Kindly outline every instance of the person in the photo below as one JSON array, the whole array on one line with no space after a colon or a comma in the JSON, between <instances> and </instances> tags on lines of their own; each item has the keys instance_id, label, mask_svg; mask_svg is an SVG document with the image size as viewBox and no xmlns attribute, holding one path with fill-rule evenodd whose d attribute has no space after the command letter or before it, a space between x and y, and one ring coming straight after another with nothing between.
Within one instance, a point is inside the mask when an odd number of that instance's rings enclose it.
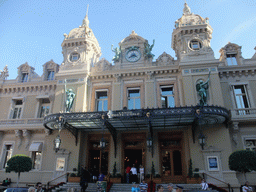
<instances>
[{"instance_id":1,"label":"person","mask_svg":"<svg viewBox=\"0 0 256 192\"><path fill-rule=\"evenodd\" d=\"M147 192L148 186L148 185L143 178L142 183L141 181L139 188L140 186L140 192Z\"/></svg>"},{"instance_id":2,"label":"person","mask_svg":"<svg viewBox=\"0 0 256 192\"><path fill-rule=\"evenodd\" d=\"M208 190L208 185L206 181L204 180L206 179L202 179L201 186L203 191L204 190Z\"/></svg>"},{"instance_id":3,"label":"person","mask_svg":"<svg viewBox=\"0 0 256 192\"><path fill-rule=\"evenodd\" d=\"M183 191L183 187L182 186L176 185L177 187L176 192L182 192Z\"/></svg>"},{"instance_id":4,"label":"person","mask_svg":"<svg viewBox=\"0 0 256 192\"><path fill-rule=\"evenodd\" d=\"M242 188L242 192L252 192L253 190L251 189L253 188L249 186L249 182L247 181L246 181L244 186Z\"/></svg>"},{"instance_id":5,"label":"person","mask_svg":"<svg viewBox=\"0 0 256 192\"><path fill-rule=\"evenodd\" d=\"M9 179L7 177L4 181L3 179L2 186L8 186L8 183Z\"/></svg>"},{"instance_id":6,"label":"person","mask_svg":"<svg viewBox=\"0 0 256 192\"><path fill-rule=\"evenodd\" d=\"M167 187L169 192L175 192L177 191L173 188L173 184L171 183L169 183Z\"/></svg>"},{"instance_id":7,"label":"person","mask_svg":"<svg viewBox=\"0 0 256 192\"><path fill-rule=\"evenodd\" d=\"M28 192L35 192L36 190L36 188L34 187L29 187Z\"/></svg>"},{"instance_id":8,"label":"person","mask_svg":"<svg viewBox=\"0 0 256 192\"><path fill-rule=\"evenodd\" d=\"M131 169L132 168L128 165L126 169L126 180L128 184L129 182L129 178Z\"/></svg>"},{"instance_id":9,"label":"person","mask_svg":"<svg viewBox=\"0 0 256 192\"><path fill-rule=\"evenodd\" d=\"M36 188L35 192L44 192L44 190L42 188L42 184L43 183L39 182L37 183L35 188Z\"/></svg>"},{"instance_id":10,"label":"person","mask_svg":"<svg viewBox=\"0 0 256 192\"><path fill-rule=\"evenodd\" d=\"M103 181L105 176L102 172L101 172L98 177L98 181Z\"/></svg>"},{"instance_id":11,"label":"person","mask_svg":"<svg viewBox=\"0 0 256 192\"><path fill-rule=\"evenodd\" d=\"M144 179L144 169L142 165L140 165L140 170L139 168L140 174L140 184Z\"/></svg>"},{"instance_id":12,"label":"person","mask_svg":"<svg viewBox=\"0 0 256 192\"><path fill-rule=\"evenodd\" d=\"M81 190L82 192L86 192L85 191L88 186L88 182L90 181L90 174L86 167L83 167L82 165L81 170L81 178L80 182Z\"/></svg>"},{"instance_id":13,"label":"person","mask_svg":"<svg viewBox=\"0 0 256 192\"><path fill-rule=\"evenodd\" d=\"M140 187L139 189L138 184L137 186L135 182L134 181L132 187L131 191L134 192L139 192L140 191Z\"/></svg>"},{"instance_id":14,"label":"person","mask_svg":"<svg viewBox=\"0 0 256 192\"><path fill-rule=\"evenodd\" d=\"M135 182L136 184L137 180L137 167L136 169L135 164L133 164L133 167L131 169L132 174L131 177L132 182Z\"/></svg>"},{"instance_id":15,"label":"person","mask_svg":"<svg viewBox=\"0 0 256 192\"><path fill-rule=\"evenodd\" d=\"M157 188L157 192L163 192L164 190L164 189L162 185L158 185Z\"/></svg>"}]
</instances>

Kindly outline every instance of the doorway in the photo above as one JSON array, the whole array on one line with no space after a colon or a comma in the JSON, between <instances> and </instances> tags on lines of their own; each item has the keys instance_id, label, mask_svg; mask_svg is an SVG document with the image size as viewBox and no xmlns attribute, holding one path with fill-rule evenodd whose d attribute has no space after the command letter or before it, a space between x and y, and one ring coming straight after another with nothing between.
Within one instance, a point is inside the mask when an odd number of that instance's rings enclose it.
<instances>
[{"instance_id":1,"label":"doorway","mask_svg":"<svg viewBox=\"0 0 256 192\"><path fill-rule=\"evenodd\" d=\"M140 165L142 165L142 150L140 149L125 149L124 154L125 158L124 159L124 164L125 168L129 165L131 167L132 167L134 163L137 169L138 170Z\"/></svg>"},{"instance_id":2,"label":"doorway","mask_svg":"<svg viewBox=\"0 0 256 192\"><path fill-rule=\"evenodd\" d=\"M104 175L106 175L108 174L108 152L104 152L100 150L90 150L89 154L90 160L90 169L92 173L94 176L98 176L101 171Z\"/></svg>"}]
</instances>

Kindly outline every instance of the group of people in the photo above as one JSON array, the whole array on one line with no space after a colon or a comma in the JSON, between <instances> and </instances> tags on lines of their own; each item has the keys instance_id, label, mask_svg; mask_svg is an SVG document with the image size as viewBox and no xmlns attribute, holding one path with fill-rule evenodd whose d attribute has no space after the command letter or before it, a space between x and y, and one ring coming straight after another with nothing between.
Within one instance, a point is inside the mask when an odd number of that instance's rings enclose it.
<instances>
[{"instance_id":1,"label":"group of people","mask_svg":"<svg viewBox=\"0 0 256 192\"><path fill-rule=\"evenodd\" d=\"M3 186L9 186L11 183L11 178L5 178L7 179L3 180L2 185Z\"/></svg>"},{"instance_id":2,"label":"group of people","mask_svg":"<svg viewBox=\"0 0 256 192\"><path fill-rule=\"evenodd\" d=\"M135 168L135 164L133 164L133 167L131 167L128 165L125 170L126 174L126 182L128 183L132 182L133 184L133 182L137 183L138 181L138 172L136 166ZM139 173L140 178L139 183L141 183L144 179L144 167L141 165L140 164Z\"/></svg>"},{"instance_id":3,"label":"group of people","mask_svg":"<svg viewBox=\"0 0 256 192\"><path fill-rule=\"evenodd\" d=\"M42 184L43 183L39 182L35 184L37 185L34 187L30 187L28 190L28 192L44 192L43 187L42 189Z\"/></svg>"},{"instance_id":4,"label":"group of people","mask_svg":"<svg viewBox=\"0 0 256 192\"><path fill-rule=\"evenodd\" d=\"M139 184L141 185L136 185L136 184L134 181L132 187L132 192L147 192L148 186L149 185L145 182L144 178L141 183Z\"/></svg>"}]
</instances>

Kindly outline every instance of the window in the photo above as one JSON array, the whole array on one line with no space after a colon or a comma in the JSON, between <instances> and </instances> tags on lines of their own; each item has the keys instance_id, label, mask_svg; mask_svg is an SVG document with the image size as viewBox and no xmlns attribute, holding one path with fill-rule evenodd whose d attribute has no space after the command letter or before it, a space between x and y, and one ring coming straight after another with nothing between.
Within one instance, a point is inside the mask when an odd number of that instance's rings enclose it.
<instances>
[{"instance_id":1,"label":"window","mask_svg":"<svg viewBox=\"0 0 256 192\"><path fill-rule=\"evenodd\" d=\"M50 100L47 98L43 98L45 99L41 99L41 103L39 113L39 118L43 118L44 117L50 113Z\"/></svg>"},{"instance_id":2,"label":"window","mask_svg":"<svg viewBox=\"0 0 256 192\"><path fill-rule=\"evenodd\" d=\"M96 110L99 111L107 111L108 109L108 100L107 91L96 91Z\"/></svg>"},{"instance_id":3,"label":"window","mask_svg":"<svg viewBox=\"0 0 256 192\"><path fill-rule=\"evenodd\" d=\"M248 139L250 138L246 139L245 140L245 146L246 150L248 150L255 151L256 153L256 138L253 139L253 138Z\"/></svg>"},{"instance_id":4,"label":"window","mask_svg":"<svg viewBox=\"0 0 256 192\"><path fill-rule=\"evenodd\" d=\"M140 89L136 88L129 88L128 91L128 109L139 109L141 108L140 93Z\"/></svg>"},{"instance_id":5,"label":"window","mask_svg":"<svg viewBox=\"0 0 256 192\"><path fill-rule=\"evenodd\" d=\"M50 81L54 80L54 71L48 71L48 73L47 80Z\"/></svg>"},{"instance_id":6,"label":"window","mask_svg":"<svg viewBox=\"0 0 256 192\"><path fill-rule=\"evenodd\" d=\"M234 91L236 106L238 109L243 108L249 108L250 106L249 107L249 102L247 93L246 89L246 85L234 85Z\"/></svg>"},{"instance_id":7,"label":"window","mask_svg":"<svg viewBox=\"0 0 256 192\"><path fill-rule=\"evenodd\" d=\"M161 86L161 106L162 108L175 107L175 103L173 91L173 87L171 86Z\"/></svg>"},{"instance_id":8,"label":"window","mask_svg":"<svg viewBox=\"0 0 256 192\"><path fill-rule=\"evenodd\" d=\"M202 48L201 42L200 42L197 40L192 40L192 42L191 40L189 44L191 49L194 50L200 50L198 49Z\"/></svg>"},{"instance_id":9,"label":"window","mask_svg":"<svg viewBox=\"0 0 256 192\"><path fill-rule=\"evenodd\" d=\"M22 108L23 104L22 100L14 100L14 103L13 112L11 116L12 119L20 119L21 115Z\"/></svg>"},{"instance_id":10,"label":"window","mask_svg":"<svg viewBox=\"0 0 256 192\"><path fill-rule=\"evenodd\" d=\"M32 169L39 170L40 170L41 166L42 148L43 143L41 142L34 142L30 145L29 150L31 153L32 165Z\"/></svg>"},{"instance_id":11,"label":"window","mask_svg":"<svg viewBox=\"0 0 256 192\"><path fill-rule=\"evenodd\" d=\"M237 65L236 54L228 54L226 56L228 66L229 65Z\"/></svg>"},{"instance_id":12,"label":"window","mask_svg":"<svg viewBox=\"0 0 256 192\"><path fill-rule=\"evenodd\" d=\"M4 147L4 151L3 155L4 159L3 163L3 167L4 169L7 165L7 161L12 157L12 153L13 149L12 144L6 144Z\"/></svg>"},{"instance_id":13,"label":"window","mask_svg":"<svg viewBox=\"0 0 256 192\"><path fill-rule=\"evenodd\" d=\"M73 62L79 60L80 56L80 54L78 53L71 53L70 57L70 61Z\"/></svg>"},{"instance_id":14,"label":"window","mask_svg":"<svg viewBox=\"0 0 256 192\"><path fill-rule=\"evenodd\" d=\"M28 82L28 73L22 73L22 78L21 82Z\"/></svg>"}]
</instances>

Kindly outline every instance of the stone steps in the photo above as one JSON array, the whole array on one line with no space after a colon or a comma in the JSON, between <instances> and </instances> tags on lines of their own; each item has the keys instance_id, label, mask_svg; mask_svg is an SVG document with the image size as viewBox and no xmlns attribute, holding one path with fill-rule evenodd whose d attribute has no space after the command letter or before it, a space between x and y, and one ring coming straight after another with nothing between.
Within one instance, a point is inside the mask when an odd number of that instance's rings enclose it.
<instances>
[{"instance_id":1,"label":"stone steps","mask_svg":"<svg viewBox=\"0 0 256 192\"><path fill-rule=\"evenodd\" d=\"M78 183L69 183L69 182L60 187L53 190L51 191L54 192L60 192L64 191L73 192L80 192L81 190L80 184ZM130 192L132 187L132 184L121 183L114 183L111 188L110 191L111 192ZM204 192L206 191L201 190L201 185L199 184L176 184L178 185L184 187L183 192ZM97 188L96 183L88 183L88 187L86 190L86 192L97 192ZM164 192L165 192L169 191L167 189L168 184L157 184L156 185L157 188L157 185L162 185L164 188ZM207 192L218 192L215 190L209 190ZM177 185L175 184L174 184L175 187Z\"/></svg>"},{"instance_id":2,"label":"stone steps","mask_svg":"<svg viewBox=\"0 0 256 192\"><path fill-rule=\"evenodd\" d=\"M110 191L111 192L130 192L132 187L132 184L118 184L114 183L111 188ZM202 190L201 189L201 185L199 184L176 184L183 187L184 188L183 191L186 192L186 191L193 192L206 192ZM167 186L168 184L156 184L156 188L157 186L158 185L162 185L164 188L164 192L165 192L169 191L167 190ZM210 191L213 192L218 192L215 190L209 190L208 192ZM177 185L175 184L174 184L175 186Z\"/></svg>"}]
</instances>

